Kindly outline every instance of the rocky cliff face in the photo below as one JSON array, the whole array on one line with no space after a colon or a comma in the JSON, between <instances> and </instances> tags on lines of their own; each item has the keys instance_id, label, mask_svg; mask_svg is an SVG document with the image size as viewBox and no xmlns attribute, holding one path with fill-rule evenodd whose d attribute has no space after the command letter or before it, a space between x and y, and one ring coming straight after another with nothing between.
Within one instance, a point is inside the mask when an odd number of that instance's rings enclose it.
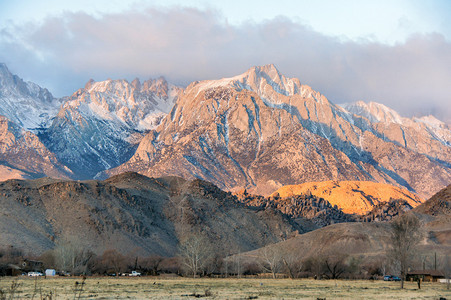
<instances>
[{"instance_id":1,"label":"rocky cliff face","mask_svg":"<svg viewBox=\"0 0 451 300\"><path fill-rule=\"evenodd\" d=\"M396 217L405 213L413 209L413 208L408 201L400 199L394 199L387 202L382 202L374 206L374 208L363 216L359 216L356 220L366 222L372 222L389 221Z\"/></svg>"},{"instance_id":2,"label":"rocky cliff face","mask_svg":"<svg viewBox=\"0 0 451 300\"><path fill-rule=\"evenodd\" d=\"M447 216L451 216L451 184L441 190L428 200L416 208L415 211L420 213L427 214L435 216L441 216L439 215ZM448 221L451 223L451 220Z\"/></svg>"},{"instance_id":3,"label":"rocky cliff face","mask_svg":"<svg viewBox=\"0 0 451 300\"><path fill-rule=\"evenodd\" d=\"M49 149L55 153L60 160L73 170L77 178L85 179L94 177L98 172L117 166L126 161L132 156L145 131L154 128L171 109L180 89L166 82L163 78L155 80L149 80L142 83L137 79L130 83L125 80L110 80L99 82L89 81L84 88L77 91L72 96L67 98L49 128L41 133L40 137Z\"/></svg>"},{"instance_id":4,"label":"rocky cliff face","mask_svg":"<svg viewBox=\"0 0 451 300\"><path fill-rule=\"evenodd\" d=\"M417 148L398 143L394 137L384 137L369 119L352 113L330 102L327 98L295 79L282 76L273 65L255 67L241 75L221 80L193 82L181 95L170 113L155 130L148 134L141 142L132 158L126 163L106 173L115 174L131 169L148 175L176 175L188 178L201 178L212 182L223 188L232 190L244 187L255 193L268 194L285 185L313 181L338 180L364 180L388 183L404 187L424 197L429 196L451 180L449 144L438 142L436 152L423 153L414 149L426 148L432 137L416 140Z\"/></svg>"},{"instance_id":5,"label":"rocky cliff face","mask_svg":"<svg viewBox=\"0 0 451 300\"><path fill-rule=\"evenodd\" d=\"M325 181L323 182L311 182L298 185L291 185L282 187L272 194L273 196L284 197L292 197L297 195L314 196L325 199L348 214L357 214L362 215L368 213L380 204L387 203L393 199L401 199L407 201L411 208L420 205L424 200L405 189L387 184L365 181Z\"/></svg>"},{"instance_id":6,"label":"rocky cliff face","mask_svg":"<svg viewBox=\"0 0 451 300\"><path fill-rule=\"evenodd\" d=\"M124 80L90 81L70 97L56 100L46 90L24 82L1 65L0 78L2 83L0 108L9 120L16 120L20 127L33 129L48 150L63 164L71 169L76 179L100 178L130 170L153 176L174 175L190 179L199 178L210 181L227 190L237 190L244 187L254 193L269 194L282 186L315 181L337 180L372 181L397 185L426 198L451 181L451 132L449 126L431 117L409 119L403 118L385 106L375 103L366 104L362 102L340 106L335 105L323 95L296 79L284 77L273 65L255 67L240 75L225 79L194 82L183 91L169 84L163 78L142 82L135 80L130 83Z\"/></svg>"},{"instance_id":7,"label":"rocky cliff face","mask_svg":"<svg viewBox=\"0 0 451 300\"><path fill-rule=\"evenodd\" d=\"M371 126L370 130L376 135L386 141L389 141L415 152L420 153L437 160L446 165L450 163L451 153L451 130L450 126L432 116L425 116L418 118L406 118L402 117L395 111L381 104L372 102L368 103L360 101L359 102L340 105L351 113L366 118L371 122Z\"/></svg>"},{"instance_id":8,"label":"rocky cliff face","mask_svg":"<svg viewBox=\"0 0 451 300\"><path fill-rule=\"evenodd\" d=\"M50 121L56 114L61 103L61 99L55 99L49 91L31 82L26 82L16 75L13 75L8 69L5 64L0 63L0 114L6 117L19 126L27 130L34 130L34 129L47 126Z\"/></svg>"},{"instance_id":9,"label":"rocky cliff face","mask_svg":"<svg viewBox=\"0 0 451 300\"><path fill-rule=\"evenodd\" d=\"M46 176L61 178L69 178L73 175L70 169L61 164L57 159L53 153L46 148L34 133L27 131L10 121L5 116L0 116L0 159L2 167L0 171L4 180L12 177L19 178L34 178Z\"/></svg>"},{"instance_id":10,"label":"rocky cliff face","mask_svg":"<svg viewBox=\"0 0 451 300\"><path fill-rule=\"evenodd\" d=\"M249 206L265 209L271 208L279 211L300 222L309 231L322 227L336 223L351 222L355 222L360 217L344 213L337 205L333 205L328 201L322 198L311 195L300 195L285 197L274 196L266 197L244 193L237 193L236 195L239 201Z\"/></svg>"},{"instance_id":11,"label":"rocky cliff face","mask_svg":"<svg viewBox=\"0 0 451 300\"><path fill-rule=\"evenodd\" d=\"M93 178L98 172L117 166L129 159L136 149L138 143L147 131L157 126L161 120L171 109L177 96L181 89L170 84L163 78L141 82L137 78L130 83L125 80L89 81L84 88L77 91L72 96L56 99L48 91L31 82L25 82L19 77L10 73L5 64L0 64L0 114L27 132L27 136L38 135L39 139L44 145L34 143L28 144L28 150L36 146L37 153L45 145L52 157L72 170L71 177L79 179ZM31 161L28 167L25 155L20 170L2 164L1 178L28 178L27 169L37 169ZM31 174L32 177L51 176L65 177L53 172ZM8 159L9 154L5 154L6 162L15 158Z\"/></svg>"},{"instance_id":12,"label":"rocky cliff face","mask_svg":"<svg viewBox=\"0 0 451 300\"><path fill-rule=\"evenodd\" d=\"M175 177L157 178L149 178L133 173L127 173L102 181L64 181L45 178L25 181L19 180L10 180L0 184L0 206L2 210L0 217L0 242L4 245L9 245L38 254L54 247L54 243L60 240L70 241L100 254L107 249L115 249L125 254L133 252L138 255L147 255L156 254L166 256L176 255L178 241L192 234L202 234L207 237L221 249L229 253L236 253L253 249L288 238L297 231L302 232L302 228L277 211L249 208L239 202L231 194L222 191L212 184L198 180L190 181Z\"/></svg>"}]
</instances>

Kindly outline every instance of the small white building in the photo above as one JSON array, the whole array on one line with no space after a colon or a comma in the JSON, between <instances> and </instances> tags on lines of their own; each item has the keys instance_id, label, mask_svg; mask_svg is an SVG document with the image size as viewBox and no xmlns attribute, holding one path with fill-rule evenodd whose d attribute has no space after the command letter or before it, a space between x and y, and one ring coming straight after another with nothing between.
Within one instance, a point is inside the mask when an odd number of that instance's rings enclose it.
<instances>
[{"instance_id":1,"label":"small white building","mask_svg":"<svg viewBox=\"0 0 451 300\"><path fill-rule=\"evenodd\" d=\"M46 269L45 272L45 276L54 276L56 275L56 271L53 269Z\"/></svg>"}]
</instances>

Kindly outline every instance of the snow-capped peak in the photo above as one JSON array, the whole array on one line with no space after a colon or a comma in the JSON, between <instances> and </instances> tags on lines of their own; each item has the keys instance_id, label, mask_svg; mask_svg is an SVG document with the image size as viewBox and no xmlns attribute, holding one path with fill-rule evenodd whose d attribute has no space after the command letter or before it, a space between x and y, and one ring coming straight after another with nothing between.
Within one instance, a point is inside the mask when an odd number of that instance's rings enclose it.
<instances>
[{"instance_id":1,"label":"snow-capped peak","mask_svg":"<svg viewBox=\"0 0 451 300\"><path fill-rule=\"evenodd\" d=\"M51 119L56 115L61 104L61 99L55 99L47 89L43 88L32 82L26 82L16 75L14 75L10 72L5 64L1 63L0 66L0 114L5 116L10 120L19 125L29 130L33 130L37 128L48 126Z\"/></svg>"},{"instance_id":2,"label":"snow-capped peak","mask_svg":"<svg viewBox=\"0 0 451 300\"><path fill-rule=\"evenodd\" d=\"M362 101L351 103L338 104L349 112L366 118L373 123L381 122L386 123L392 123L403 124L403 118L394 110L380 103L372 102L367 103Z\"/></svg>"},{"instance_id":3,"label":"snow-capped peak","mask_svg":"<svg viewBox=\"0 0 451 300\"><path fill-rule=\"evenodd\" d=\"M296 94L301 94L302 88L300 81L296 78L288 78L281 74L273 64L270 64L262 66L256 66L251 68L242 74L240 75L228 78L224 78L217 80L208 80L195 83L189 87L197 88L199 92L212 88L223 87L227 87L250 90L256 93L261 97L269 101L271 99L274 92L286 96L292 96Z\"/></svg>"},{"instance_id":4,"label":"snow-capped peak","mask_svg":"<svg viewBox=\"0 0 451 300\"><path fill-rule=\"evenodd\" d=\"M439 120L433 116L431 115L427 115L429 116L423 116L418 118L414 118L414 120L415 122L424 123L427 125L431 126L429 127L441 128L446 126L446 123L443 122Z\"/></svg>"},{"instance_id":5,"label":"snow-capped peak","mask_svg":"<svg viewBox=\"0 0 451 300\"><path fill-rule=\"evenodd\" d=\"M169 83L163 77L153 80L148 80L141 83L139 79L134 79L131 84L126 80L107 80L97 82L91 79L86 83L85 88L79 90L71 96L69 101L64 105L64 109L78 109L81 105L86 113L96 116L98 119L115 120L121 123L131 129L138 130L148 130L157 126L162 117L168 113L171 109L177 96L181 89Z\"/></svg>"}]
</instances>

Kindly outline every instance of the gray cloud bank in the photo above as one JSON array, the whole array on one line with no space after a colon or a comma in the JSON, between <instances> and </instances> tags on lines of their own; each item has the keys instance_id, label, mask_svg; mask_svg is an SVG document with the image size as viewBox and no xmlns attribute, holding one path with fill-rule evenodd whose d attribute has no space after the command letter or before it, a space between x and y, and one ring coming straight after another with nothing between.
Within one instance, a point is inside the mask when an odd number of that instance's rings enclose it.
<instances>
[{"instance_id":1,"label":"gray cloud bank","mask_svg":"<svg viewBox=\"0 0 451 300\"><path fill-rule=\"evenodd\" d=\"M185 85L194 80L213 79L232 76L242 73L252 66L274 63L284 75L297 78L324 94L334 103L362 100L384 103L406 116L432 114L445 121L451 122L451 43L439 34L434 34L411 36L406 42L390 46L363 40L359 42L342 40L320 34L306 26L282 17L275 18L261 23L244 23L238 26L232 26L216 11L185 8L151 9L106 15L97 18L83 13L70 13L47 19L41 24L11 25L0 30L0 62L5 62L14 73L48 88L58 96L69 95L91 78L102 80L109 78L147 78L161 75L178 84Z\"/></svg>"}]
</instances>

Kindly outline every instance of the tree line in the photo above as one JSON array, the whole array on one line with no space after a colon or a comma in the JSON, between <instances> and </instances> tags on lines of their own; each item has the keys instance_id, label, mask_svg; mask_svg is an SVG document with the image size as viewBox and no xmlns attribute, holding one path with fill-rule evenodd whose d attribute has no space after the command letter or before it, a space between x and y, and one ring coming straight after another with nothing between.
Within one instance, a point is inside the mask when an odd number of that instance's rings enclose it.
<instances>
[{"instance_id":1,"label":"tree line","mask_svg":"<svg viewBox=\"0 0 451 300\"><path fill-rule=\"evenodd\" d=\"M370 260L364 257L350 255L338 249L333 249L326 252L319 252L306 257L296 249L284 249L271 245L263 248L253 254L242 254L236 249L226 249L215 244L205 235L200 232L187 234L180 242L177 255L173 257L165 257L154 255L144 257L131 254L125 255L113 249L107 250L100 255L81 247L77 243L65 240L56 242L55 248L44 253L37 257L24 255L22 251L13 247L6 247L0 248L0 274L6 275L7 266L18 264L25 258L42 261L43 269L52 268L73 275L118 275L136 270L140 271L144 275L151 275L155 276L165 273L173 273L183 276L199 277L204 276L226 277L233 276L239 277L244 276L258 275L264 273L274 278L283 277L293 278L312 277L319 279L358 278L375 279L388 274L400 274L402 287L409 267L413 267L419 260L417 246L424 236L420 229L420 222L414 214L405 214L391 222L390 241L391 248L384 254ZM450 272L450 258L446 256L440 256L438 263L448 276Z\"/></svg>"}]
</instances>

